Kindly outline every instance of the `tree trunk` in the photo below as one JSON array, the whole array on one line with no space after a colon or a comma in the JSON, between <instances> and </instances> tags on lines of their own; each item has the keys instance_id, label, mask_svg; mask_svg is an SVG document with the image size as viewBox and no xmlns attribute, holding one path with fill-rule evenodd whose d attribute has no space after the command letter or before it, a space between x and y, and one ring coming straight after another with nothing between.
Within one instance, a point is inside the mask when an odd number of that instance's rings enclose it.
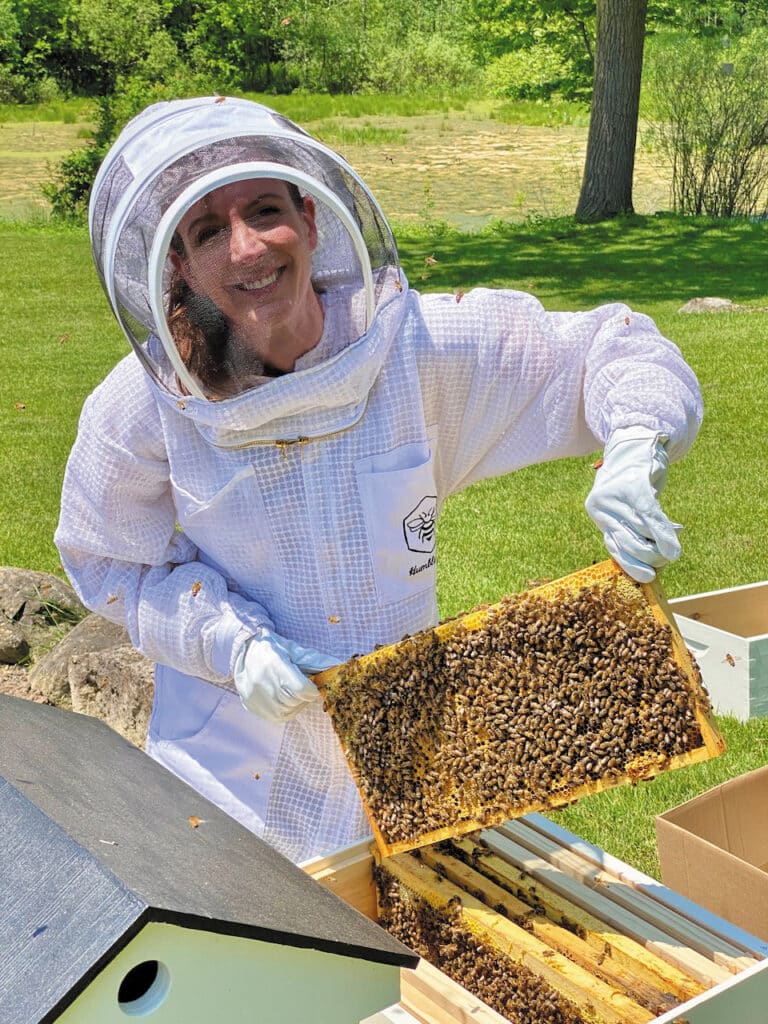
<instances>
[{"instance_id":1,"label":"tree trunk","mask_svg":"<svg viewBox=\"0 0 768 1024\"><path fill-rule=\"evenodd\" d=\"M577 221L599 221L624 213L633 213L632 189L647 4L647 0L597 0L595 75L585 166L580 196L575 216Z\"/></svg>"}]
</instances>

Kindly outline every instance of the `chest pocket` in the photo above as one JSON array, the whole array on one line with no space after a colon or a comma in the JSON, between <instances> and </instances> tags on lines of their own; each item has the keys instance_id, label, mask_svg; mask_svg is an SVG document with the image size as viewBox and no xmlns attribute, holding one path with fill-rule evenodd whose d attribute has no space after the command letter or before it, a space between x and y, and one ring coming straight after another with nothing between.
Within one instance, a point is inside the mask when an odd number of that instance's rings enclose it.
<instances>
[{"instance_id":1,"label":"chest pocket","mask_svg":"<svg viewBox=\"0 0 768 1024\"><path fill-rule=\"evenodd\" d=\"M184 532L200 550L201 560L209 564L252 598L264 601L284 590L284 574L268 518L263 497L252 466L246 466L238 471L224 484L204 495L195 495L172 479L179 524Z\"/></svg>"},{"instance_id":2,"label":"chest pocket","mask_svg":"<svg viewBox=\"0 0 768 1024\"><path fill-rule=\"evenodd\" d=\"M373 565L378 599L383 606L436 587L436 545L437 499L430 448L426 442L404 445L386 453L359 460L355 467Z\"/></svg>"}]
</instances>

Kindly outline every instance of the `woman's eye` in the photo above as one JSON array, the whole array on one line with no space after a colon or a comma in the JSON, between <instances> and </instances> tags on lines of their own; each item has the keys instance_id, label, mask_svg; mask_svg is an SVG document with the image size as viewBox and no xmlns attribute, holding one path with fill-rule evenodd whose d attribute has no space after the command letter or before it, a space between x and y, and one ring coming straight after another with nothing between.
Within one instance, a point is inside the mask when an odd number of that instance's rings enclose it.
<instances>
[{"instance_id":1,"label":"woman's eye","mask_svg":"<svg viewBox=\"0 0 768 1024\"><path fill-rule=\"evenodd\" d=\"M215 226L211 226L200 229L197 233L194 240L196 245L199 246L204 244L217 236L217 235L221 229Z\"/></svg>"}]
</instances>

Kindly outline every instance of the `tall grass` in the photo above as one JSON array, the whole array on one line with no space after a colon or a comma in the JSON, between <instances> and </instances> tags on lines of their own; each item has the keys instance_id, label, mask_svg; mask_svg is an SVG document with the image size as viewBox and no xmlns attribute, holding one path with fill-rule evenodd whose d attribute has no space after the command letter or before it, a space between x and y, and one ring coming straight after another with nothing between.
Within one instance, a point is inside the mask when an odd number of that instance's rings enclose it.
<instances>
[{"instance_id":1,"label":"tall grass","mask_svg":"<svg viewBox=\"0 0 768 1024\"><path fill-rule=\"evenodd\" d=\"M567 125L585 127L589 125L590 110L589 104L566 100L556 97L546 101L526 100L508 100L500 102L491 112L491 118L509 124L554 127L558 127Z\"/></svg>"},{"instance_id":2,"label":"tall grass","mask_svg":"<svg viewBox=\"0 0 768 1024\"><path fill-rule=\"evenodd\" d=\"M95 115L96 105L95 100L81 97L60 98L46 103L24 104L0 104L0 124L13 123L36 122L73 124L79 122L90 122Z\"/></svg>"},{"instance_id":3,"label":"tall grass","mask_svg":"<svg viewBox=\"0 0 768 1024\"><path fill-rule=\"evenodd\" d=\"M404 128L390 128L372 124L368 121L362 124L355 122L351 124L338 119L327 119L313 124L313 135L325 144L337 149L342 149L351 145L378 144L393 145L404 144L407 140L408 131Z\"/></svg>"},{"instance_id":4,"label":"tall grass","mask_svg":"<svg viewBox=\"0 0 768 1024\"><path fill-rule=\"evenodd\" d=\"M452 92L443 94L435 92L420 94L382 94L378 93L345 95L294 93L287 95L279 95L248 93L247 97L270 107L301 124L321 119L337 117L353 118L377 116L411 117L426 113L460 111L465 109L472 99L471 95Z\"/></svg>"}]
</instances>

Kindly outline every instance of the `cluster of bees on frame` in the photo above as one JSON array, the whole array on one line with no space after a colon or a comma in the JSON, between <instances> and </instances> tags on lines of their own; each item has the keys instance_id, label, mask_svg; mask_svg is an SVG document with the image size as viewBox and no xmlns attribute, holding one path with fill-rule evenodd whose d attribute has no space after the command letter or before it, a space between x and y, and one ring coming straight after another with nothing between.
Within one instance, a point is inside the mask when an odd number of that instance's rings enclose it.
<instances>
[{"instance_id":1,"label":"cluster of bees on frame","mask_svg":"<svg viewBox=\"0 0 768 1024\"><path fill-rule=\"evenodd\" d=\"M498 952L461 925L458 905L439 911L425 899L411 892L382 867L374 867L380 923L408 946L469 991L481 996L484 1002L515 1024L534 1021L538 1024L587 1024L575 1005L562 997L524 965L500 956Z\"/></svg>"},{"instance_id":2,"label":"cluster of bees on frame","mask_svg":"<svg viewBox=\"0 0 768 1024\"><path fill-rule=\"evenodd\" d=\"M346 662L323 696L372 818L388 845L412 841L462 821L491 825L534 809L565 804L574 790L581 796L602 779L603 786L646 777L649 755L657 771L669 760L703 744L694 710L696 700L707 702L704 690L694 698L685 671L675 658L671 630L656 618L635 589L613 580L542 595L535 590L508 597L485 611L479 627L469 628L458 618L450 630L428 630L408 637L382 654Z\"/></svg>"}]
</instances>

